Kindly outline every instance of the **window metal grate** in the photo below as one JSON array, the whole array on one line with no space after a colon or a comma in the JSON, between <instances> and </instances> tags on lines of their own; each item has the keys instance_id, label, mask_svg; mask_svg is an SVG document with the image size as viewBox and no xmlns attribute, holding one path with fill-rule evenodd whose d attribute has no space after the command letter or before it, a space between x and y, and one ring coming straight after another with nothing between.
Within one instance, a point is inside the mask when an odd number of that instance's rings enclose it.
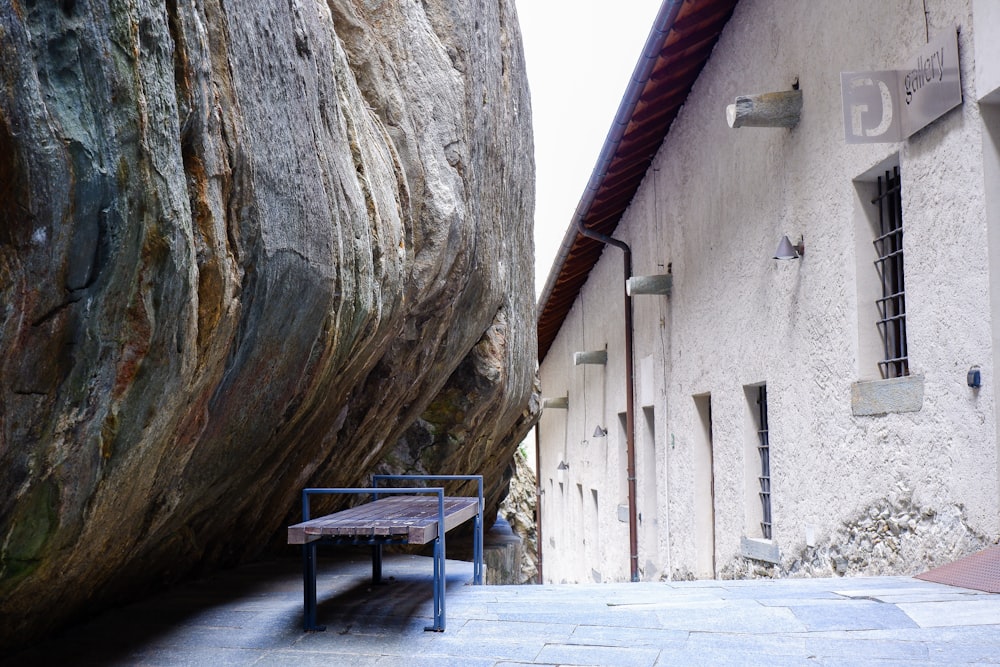
<instances>
[{"instance_id":1,"label":"window metal grate","mask_svg":"<svg viewBox=\"0 0 1000 667\"><path fill-rule=\"evenodd\" d=\"M772 539L771 494L771 484L769 454L769 442L767 412L767 398L766 385L761 385L758 389L759 425L758 435L759 437L758 450L760 458L761 470L759 477L760 490L759 495L762 507L762 518L761 522L762 536L766 539Z\"/></svg>"},{"instance_id":2,"label":"window metal grate","mask_svg":"<svg viewBox=\"0 0 1000 667\"><path fill-rule=\"evenodd\" d=\"M879 236L873 241L878 257L874 263L882 284L882 297L876 300L880 318L877 324L883 343L883 361L878 362L883 379L909 375L906 335L904 276L903 267L903 229L901 195L901 182L898 166L878 178L877 197L871 202L879 208Z\"/></svg>"}]
</instances>

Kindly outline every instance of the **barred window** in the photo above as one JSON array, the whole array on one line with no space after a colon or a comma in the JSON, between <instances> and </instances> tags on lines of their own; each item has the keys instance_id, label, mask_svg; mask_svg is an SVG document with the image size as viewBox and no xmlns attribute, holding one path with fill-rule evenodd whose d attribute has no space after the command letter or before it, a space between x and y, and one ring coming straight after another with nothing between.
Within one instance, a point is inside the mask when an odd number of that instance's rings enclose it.
<instances>
[{"instance_id":1,"label":"barred window","mask_svg":"<svg viewBox=\"0 0 1000 667\"><path fill-rule=\"evenodd\" d=\"M763 538L771 540L772 534L771 501L771 482L767 406L767 396L766 385L761 385L758 389L757 403L758 407L758 450L760 459L759 490L759 495L762 511L762 516L760 524Z\"/></svg>"},{"instance_id":2,"label":"barred window","mask_svg":"<svg viewBox=\"0 0 1000 667\"><path fill-rule=\"evenodd\" d=\"M903 230L900 175L898 165L877 179L877 196L870 202L878 208L878 237L873 241L878 257L874 263L881 282L882 297L876 300L879 316L877 325L883 344L883 360L878 363L883 379L909 375L906 334L904 272L903 267Z\"/></svg>"}]
</instances>

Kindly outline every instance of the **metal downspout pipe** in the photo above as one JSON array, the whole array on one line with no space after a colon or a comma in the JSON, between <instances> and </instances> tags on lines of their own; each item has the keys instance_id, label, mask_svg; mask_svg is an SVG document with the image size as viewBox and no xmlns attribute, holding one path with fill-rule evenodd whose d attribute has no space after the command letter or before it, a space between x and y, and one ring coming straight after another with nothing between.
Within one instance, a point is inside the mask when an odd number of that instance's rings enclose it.
<instances>
[{"instance_id":1,"label":"metal downspout pipe","mask_svg":"<svg viewBox=\"0 0 1000 667\"><path fill-rule=\"evenodd\" d=\"M612 245L622 250L624 259L624 279L622 286L624 295L625 325L626 405L626 441L628 514L630 557L630 574L632 582L639 582L638 559L638 543L636 497L636 483L634 429L634 377L633 344L632 303L626 288L627 282L631 275L631 249L626 243L591 230L584 227L582 218L577 218L577 226L581 234L608 245Z\"/></svg>"},{"instance_id":2,"label":"metal downspout pipe","mask_svg":"<svg viewBox=\"0 0 1000 667\"><path fill-rule=\"evenodd\" d=\"M622 285L625 303L626 414L628 513L631 582L639 582L638 553L638 534L636 500L635 429L633 336L632 303L626 287L632 272L631 248L624 242L585 227L585 220L616 153L669 32L680 10L683 0L664 0L661 6L625 93L585 191L574 214L575 227L581 235L623 250L625 280Z\"/></svg>"}]
</instances>

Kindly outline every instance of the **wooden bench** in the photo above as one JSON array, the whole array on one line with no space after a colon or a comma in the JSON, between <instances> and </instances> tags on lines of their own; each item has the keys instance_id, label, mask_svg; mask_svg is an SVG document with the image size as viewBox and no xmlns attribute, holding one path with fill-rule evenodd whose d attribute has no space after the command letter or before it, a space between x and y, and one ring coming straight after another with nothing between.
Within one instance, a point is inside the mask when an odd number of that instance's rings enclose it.
<instances>
[{"instance_id":1,"label":"wooden bench","mask_svg":"<svg viewBox=\"0 0 1000 667\"><path fill-rule=\"evenodd\" d=\"M425 629L440 632L445 630L445 533L469 519L474 519L473 571L475 585L483 584L483 483L480 475L374 475L371 488L307 488L302 491L303 522L288 527L288 543L303 546L304 615L303 624L305 631L323 631L326 627L317 624L316 569L316 547L321 544L372 546L372 583L380 583L382 576L382 546L389 544L425 544L434 541L433 574L434 624ZM310 518L310 496L333 494L371 494L372 501L352 508L314 519ZM443 487L380 487L379 483L394 481L442 481L447 480L475 480L478 484L478 497L445 497Z\"/></svg>"}]
</instances>

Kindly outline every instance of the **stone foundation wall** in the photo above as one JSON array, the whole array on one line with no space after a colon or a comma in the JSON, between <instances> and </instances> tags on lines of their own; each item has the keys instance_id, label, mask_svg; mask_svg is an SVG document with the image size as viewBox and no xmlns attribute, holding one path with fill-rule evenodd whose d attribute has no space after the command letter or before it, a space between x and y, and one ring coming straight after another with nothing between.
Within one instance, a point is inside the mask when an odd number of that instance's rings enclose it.
<instances>
[{"instance_id":1,"label":"stone foundation wall","mask_svg":"<svg viewBox=\"0 0 1000 667\"><path fill-rule=\"evenodd\" d=\"M894 500L887 499L845 522L831 535L813 545L801 545L798 551L783 557L780 565L744 558L735 559L719 571L722 579L778 577L801 577L914 575L954 561L996 543L969 526L964 509L957 504L938 508L917 505L909 494Z\"/></svg>"}]
</instances>

